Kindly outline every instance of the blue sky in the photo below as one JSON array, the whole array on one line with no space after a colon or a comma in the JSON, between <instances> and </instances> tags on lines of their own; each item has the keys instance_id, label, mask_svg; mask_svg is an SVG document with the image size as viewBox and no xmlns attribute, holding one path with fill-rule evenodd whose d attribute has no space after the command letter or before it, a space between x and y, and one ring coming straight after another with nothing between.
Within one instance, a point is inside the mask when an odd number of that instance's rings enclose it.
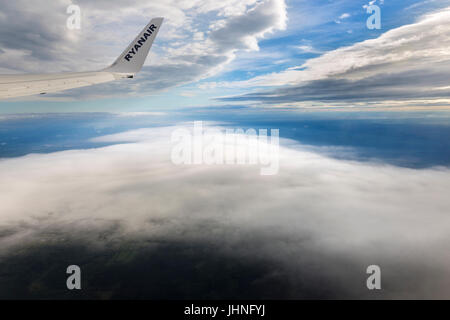
<instances>
[{"instance_id":1,"label":"blue sky","mask_svg":"<svg viewBox=\"0 0 450 320\"><path fill-rule=\"evenodd\" d=\"M381 8L381 30L366 28L366 21L370 15L366 11L367 1L320 1L258 0L213 2L200 0L180 3L169 0L156 4L149 4L145 1L90 2L61 0L57 2L40 1L40 10L28 10L19 2L3 7L0 60L0 71L7 73L74 71L101 68L115 58L152 15L166 16L164 29L158 38L143 72L134 80L79 89L42 97L34 97L12 101L0 102L0 113L28 112L145 111L186 107L222 105L224 96L228 103L240 103L260 107L322 108L330 107L380 107L447 108L448 89L438 90L436 94L417 94L418 89L411 85L396 88L394 74L412 83L418 72L424 76L422 87L445 88L440 80L448 71L448 64L442 65L448 53L445 49L448 40L432 31L444 27L450 1L374 1ZM66 6L73 3L79 5L82 13L82 26L80 30L65 30ZM360 86L358 96L338 97L330 90L337 80L343 86L341 91L346 91L357 80ZM440 43L443 49L436 56L430 55L428 65L415 65L415 59L423 58L427 50ZM21 22L34 27L30 37L37 41L16 41L24 28ZM366 98L367 92L376 85L372 81L387 83L374 97ZM272 101L263 97L267 91L288 89L290 93L275 91L280 98ZM431 34L423 34L424 39L436 38L434 42L412 38L422 28ZM375 39L370 48L364 48L363 40ZM436 16L427 23L418 23L430 14ZM310 98L302 99L305 91L315 90ZM361 76L364 68L372 68L370 74ZM399 44L390 47L382 44L388 41ZM349 54L338 50L348 47ZM323 71L333 64L333 71ZM38 21L38 25L30 25L30 21ZM408 49L415 53L407 57ZM354 61L345 64L346 57ZM52 27L59 24L63 27L57 29ZM407 44L403 46L400 40L404 39ZM412 25L403 31L405 25ZM404 64L411 64L406 70ZM247 99L248 94L255 95Z\"/></svg>"}]
</instances>

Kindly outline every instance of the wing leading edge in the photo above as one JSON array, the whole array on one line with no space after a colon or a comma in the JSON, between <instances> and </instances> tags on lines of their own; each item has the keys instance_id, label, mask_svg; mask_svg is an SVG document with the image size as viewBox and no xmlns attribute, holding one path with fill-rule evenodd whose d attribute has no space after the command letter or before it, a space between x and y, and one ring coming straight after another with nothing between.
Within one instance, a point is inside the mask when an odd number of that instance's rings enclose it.
<instances>
[{"instance_id":1,"label":"wing leading edge","mask_svg":"<svg viewBox=\"0 0 450 320\"><path fill-rule=\"evenodd\" d=\"M112 65L102 70L90 72L64 73L56 74L33 74L11 75L0 75L0 99L3 99L56 92L76 88L98 84L125 78L133 78L135 74L140 71L144 63L163 21L163 18L154 18L150 22L120 56L116 60Z\"/></svg>"}]
</instances>

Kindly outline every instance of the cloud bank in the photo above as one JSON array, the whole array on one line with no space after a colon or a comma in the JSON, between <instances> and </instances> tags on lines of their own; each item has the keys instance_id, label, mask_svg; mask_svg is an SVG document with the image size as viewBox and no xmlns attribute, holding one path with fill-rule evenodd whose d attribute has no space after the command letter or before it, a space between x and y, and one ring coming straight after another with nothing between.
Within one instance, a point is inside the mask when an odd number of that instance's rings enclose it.
<instances>
[{"instance_id":1,"label":"cloud bank","mask_svg":"<svg viewBox=\"0 0 450 320\"><path fill-rule=\"evenodd\" d=\"M33 155L0 161L0 259L8 272L0 276L1 288L13 287L9 279L29 279L15 284L15 292L23 285L21 296L29 297L52 287L53 276L40 276L39 281L18 271L28 266L31 275L42 269L51 274L66 263L81 264L90 280L85 294L96 292L92 297L212 298L237 297L256 298L446 298L450 293L449 253L450 201L445 191L450 187L450 170L442 168L416 170L384 165L338 160L319 155L291 141L285 141L280 151L280 172L274 176L259 176L259 166L174 165L170 160L170 134L177 126L134 131L103 137L99 141L117 141L122 144L91 150L74 150L41 155ZM366 266L377 263L382 269L383 292L374 293L365 288ZM161 290L151 289L159 277L171 282ZM113 287L114 269L127 279ZM0 295L8 298L8 291L3 290ZM142 277L131 279L133 272ZM132 291L127 280L135 286Z\"/></svg>"},{"instance_id":2,"label":"cloud bank","mask_svg":"<svg viewBox=\"0 0 450 320\"><path fill-rule=\"evenodd\" d=\"M259 91L241 96L222 98L227 101L255 101L273 104L313 101L353 103L358 102L371 102L421 100L426 104L435 99L441 99L440 104L448 105L450 90L448 83L448 76L450 72L450 27L448 23L450 16L450 7L424 16L416 22L387 31L377 38L364 41L328 52L319 57L310 59L300 66L290 68L281 72L257 77L238 84L249 86L281 86L277 89L268 91Z\"/></svg>"}]
</instances>

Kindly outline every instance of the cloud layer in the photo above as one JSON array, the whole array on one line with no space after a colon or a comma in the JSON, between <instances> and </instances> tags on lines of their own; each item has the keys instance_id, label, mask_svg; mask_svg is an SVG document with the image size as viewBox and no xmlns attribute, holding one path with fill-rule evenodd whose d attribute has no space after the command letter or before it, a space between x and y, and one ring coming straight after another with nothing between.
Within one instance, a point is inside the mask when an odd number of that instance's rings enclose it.
<instances>
[{"instance_id":1,"label":"cloud layer","mask_svg":"<svg viewBox=\"0 0 450 320\"><path fill-rule=\"evenodd\" d=\"M122 141L127 143L91 150L75 150L42 155L33 155L0 161L1 184L0 189L0 259L11 268L12 262L24 259L32 264L39 260L33 256L58 246L81 264L104 254L133 254L159 257L156 274L170 261L177 261L189 253L190 264L211 266L211 274L220 274L227 264L250 268L237 270L241 281L258 292L250 290L246 297L296 298L315 297L417 298L448 297L450 285L448 242L450 225L450 201L445 192L450 186L450 170L442 168L417 170L377 164L365 164L328 158L314 153L287 140L280 150L280 170L277 176L259 176L259 166L221 166L207 165L177 166L170 161L170 134L176 127L145 129L102 138L106 141ZM376 294L365 289L365 268L372 264L380 265L383 272L383 292ZM211 286L214 280L189 268L196 280L181 279L180 268L170 271L168 276L175 282L180 281L185 285ZM220 281L213 291L216 297L223 297L234 292ZM184 288L183 297L206 297L205 293ZM167 248L166 257L150 248ZM107 264L98 270L109 270ZM57 261L50 255L47 261Z\"/></svg>"},{"instance_id":2,"label":"cloud layer","mask_svg":"<svg viewBox=\"0 0 450 320\"><path fill-rule=\"evenodd\" d=\"M326 53L316 58L310 59L301 66L291 68L281 72L254 78L240 84L250 86L281 86L281 88L270 91L252 93L238 97L225 98L224 100L251 100L269 103L290 103L310 101L339 102L369 102L421 100L425 102L435 99L442 99L441 103L447 105L450 92L448 77L450 73L450 28L448 22L450 18L450 7L424 16L415 23L403 26L387 31L377 38L363 41L347 47L343 47Z\"/></svg>"}]
</instances>

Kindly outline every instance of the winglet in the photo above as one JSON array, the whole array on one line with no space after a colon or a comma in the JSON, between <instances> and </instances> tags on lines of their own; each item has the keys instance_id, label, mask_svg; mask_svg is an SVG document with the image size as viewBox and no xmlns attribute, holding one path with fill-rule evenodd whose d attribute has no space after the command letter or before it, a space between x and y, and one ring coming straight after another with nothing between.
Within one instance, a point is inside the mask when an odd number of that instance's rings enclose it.
<instances>
[{"instance_id":1,"label":"winglet","mask_svg":"<svg viewBox=\"0 0 450 320\"><path fill-rule=\"evenodd\" d=\"M140 71L145 61L154 40L163 22L163 18L153 18L150 22L141 32L127 48L116 60L111 66L103 70L104 71L118 73L134 74Z\"/></svg>"}]
</instances>

